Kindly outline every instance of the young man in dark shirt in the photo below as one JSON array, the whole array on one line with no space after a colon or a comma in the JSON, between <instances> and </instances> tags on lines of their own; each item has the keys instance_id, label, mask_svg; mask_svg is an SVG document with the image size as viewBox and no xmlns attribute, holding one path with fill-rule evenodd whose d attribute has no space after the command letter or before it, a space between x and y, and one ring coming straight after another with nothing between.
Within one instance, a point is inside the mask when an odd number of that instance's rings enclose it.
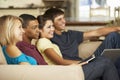
<instances>
[{"instance_id":1,"label":"young man in dark shirt","mask_svg":"<svg viewBox=\"0 0 120 80\"><path fill-rule=\"evenodd\" d=\"M120 27L111 27L103 28L91 31L86 32L74 31L72 30L64 31L65 29L66 20L65 22L64 12L63 11L57 8L49 8L44 14L44 16L49 17L53 20L53 23L55 28L55 32L54 37L50 40L54 43L58 45L61 51L63 56L65 59L76 60L81 60L80 56L79 58L78 47L80 43L82 43L83 40L89 40L96 37L105 36L107 35L106 39L103 42L98 49L94 53L96 57L94 60L89 63L85 65L83 65L84 75L85 73L85 79L88 80L94 80L98 79L107 80L119 80L118 74L115 67L112 62L108 59L102 56L100 56L102 52L105 48L120 48L120 35L115 31L120 31ZM112 72L112 76L111 74Z\"/></svg>"},{"instance_id":2,"label":"young man in dark shirt","mask_svg":"<svg viewBox=\"0 0 120 80\"><path fill-rule=\"evenodd\" d=\"M100 46L95 52L96 57L97 56L101 55L102 51L107 48L120 48L120 37L119 33L116 32L120 31L120 27L110 27L100 28L98 29L85 32L70 30L64 31L65 29L66 20L65 19L64 12L62 10L55 8L51 8L49 9L45 12L45 14L46 16L51 17L51 18L53 21L55 29L55 34L53 38L50 40L54 43L58 44L62 52L64 58L71 59L79 59L78 50L78 45L84 41L85 40L90 40L96 37L105 36L106 36L105 40L103 42Z\"/></svg>"},{"instance_id":3,"label":"young man in dark shirt","mask_svg":"<svg viewBox=\"0 0 120 80\"><path fill-rule=\"evenodd\" d=\"M38 65L47 65L47 64L40 53L39 52L36 47L36 46L31 44L32 39L38 39L39 37L39 27L38 29L39 24L36 18L33 16L29 14L21 14L19 17L23 19L23 22L22 26L25 32L23 35L23 41L22 41L18 43L17 42L17 47L23 52L28 55L34 57L36 60Z\"/></svg>"}]
</instances>

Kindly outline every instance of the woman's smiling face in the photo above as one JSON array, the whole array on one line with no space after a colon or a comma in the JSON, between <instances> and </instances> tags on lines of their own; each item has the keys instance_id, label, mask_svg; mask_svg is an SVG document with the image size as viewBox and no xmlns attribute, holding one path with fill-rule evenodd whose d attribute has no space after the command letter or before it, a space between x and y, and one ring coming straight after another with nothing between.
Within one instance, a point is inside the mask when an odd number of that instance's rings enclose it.
<instances>
[{"instance_id":1,"label":"woman's smiling face","mask_svg":"<svg viewBox=\"0 0 120 80\"><path fill-rule=\"evenodd\" d=\"M45 27L44 25L43 29L40 29L41 35L42 38L46 38L50 39L53 38L54 34L54 32L55 28L54 28L52 20L47 20L45 23Z\"/></svg>"}]
</instances>

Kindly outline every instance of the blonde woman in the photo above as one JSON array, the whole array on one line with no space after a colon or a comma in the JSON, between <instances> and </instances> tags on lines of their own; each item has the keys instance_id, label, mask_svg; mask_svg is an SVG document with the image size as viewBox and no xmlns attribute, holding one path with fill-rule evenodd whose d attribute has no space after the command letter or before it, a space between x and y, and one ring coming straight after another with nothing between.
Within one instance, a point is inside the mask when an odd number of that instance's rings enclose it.
<instances>
[{"instance_id":1,"label":"blonde woman","mask_svg":"<svg viewBox=\"0 0 120 80\"><path fill-rule=\"evenodd\" d=\"M23 38L22 34L23 36L24 31L22 27L22 20L18 17L10 15L4 15L6 16L1 16L0 19L0 43L2 46L3 52L8 64L22 64L31 65L29 64L34 65L36 65L36 61L35 59L31 57L26 55L19 50L16 45L17 42L22 41L22 36Z\"/></svg>"}]
</instances>

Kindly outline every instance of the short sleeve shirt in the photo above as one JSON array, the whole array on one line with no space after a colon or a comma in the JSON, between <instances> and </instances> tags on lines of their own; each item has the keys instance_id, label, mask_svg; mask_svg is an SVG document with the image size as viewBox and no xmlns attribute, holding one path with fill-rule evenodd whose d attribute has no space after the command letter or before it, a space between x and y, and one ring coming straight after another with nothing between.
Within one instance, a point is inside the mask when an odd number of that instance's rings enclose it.
<instances>
[{"instance_id":1,"label":"short sleeve shirt","mask_svg":"<svg viewBox=\"0 0 120 80\"><path fill-rule=\"evenodd\" d=\"M63 56L63 58L67 59L76 60L81 60L81 58L79 56L78 52L78 48L79 44L83 41L83 32L77 31L67 30L69 31L63 32L62 31L62 35L60 35L54 34L54 36L51 40L52 42L58 45L60 49Z\"/></svg>"},{"instance_id":2,"label":"short sleeve shirt","mask_svg":"<svg viewBox=\"0 0 120 80\"><path fill-rule=\"evenodd\" d=\"M32 57L28 56L23 53L21 53L21 55L17 57L14 58L10 57L6 51L6 47L4 46L3 45L2 49L5 56L6 60L8 64L18 64L22 62L27 62L31 64L32 65L37 65L37 64L36 60Z\"/></svg>"},{"instance_id":3,"label":"short sleeve shirt","mask_svg":"<svg viewBox=\"0 0 120 80\"><path fill-rule=\"evenodd\" d=\"M44 52L46 49L50 48L54 49L59 56L62 57L61 51L60 51L59 47L55 44L52 43L49 39L45 38L40 38L37 43L37 47L40 52L44 58L46 62L50 65L54 65L55 63L46 56Z\"/></svg>"},{"instance_id":4,"label":"short sleeve shirt","mask_svg":"<svg viewBox=\"0 0 120 80\"><path fill-rule=\"evenodd\" d=\"M19 43L18 41L17 46L23 53L36 59L38 65L47 65L47 64L43 58L39 51L38 51L36 46L26 42L22 41L20 42Z\"/></svg>"}]
</instances>

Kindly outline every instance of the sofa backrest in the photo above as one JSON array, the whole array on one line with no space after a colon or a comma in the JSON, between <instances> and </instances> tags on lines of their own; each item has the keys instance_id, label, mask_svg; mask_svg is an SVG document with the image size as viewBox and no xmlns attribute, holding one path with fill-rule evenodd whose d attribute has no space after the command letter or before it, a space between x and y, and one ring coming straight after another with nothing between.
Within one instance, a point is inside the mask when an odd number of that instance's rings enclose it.
<instances>
[{"instance_id":1,"label":"sofa backrest","mask_svg":"<svg viewBox=\"0 0 120 80\"><path fill-rule=\"evenodd\" d=\"M94 52L102 42L100 41L86 41L82 43L81 43L78 48L79 48L79 55L82 59L86 59L87 58L94 53Z\"/></svg>"},{"instance_id":2,"label":"sofa backrest","mask_svg":"<svg viewBox=\"0 0 120 80\"><path fill-rule=\"evenodd\" d=\"M95 42L82 42L84 43L80 44L79 49L79 56L84 59L90 56L96 49L101 43L101 41L97 41ZM1 45L0 46L0 64L7 64L7 63L2 50Z\"/></svg>"},{"instance_id":3,"label":"sofa backrest","mask_svg":"<svg viewBox=\"0 0 120 80\"><path fill-rule=\"evenodd\" d=\"M7 64L6 60L3 53L1 45L0 46L0 64Z\"/></svg>"}]
</instances>

